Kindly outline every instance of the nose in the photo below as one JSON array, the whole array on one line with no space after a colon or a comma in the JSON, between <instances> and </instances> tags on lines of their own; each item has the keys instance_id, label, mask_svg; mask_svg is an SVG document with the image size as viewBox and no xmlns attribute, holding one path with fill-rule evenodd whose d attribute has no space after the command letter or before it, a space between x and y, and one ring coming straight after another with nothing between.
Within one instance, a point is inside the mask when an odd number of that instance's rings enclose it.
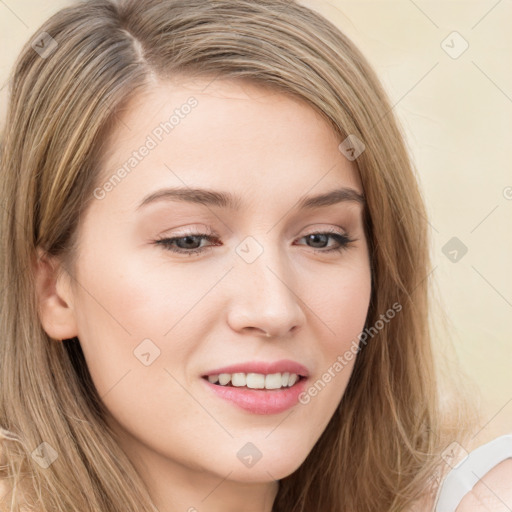
<instances>
[{"instance_id":1,"label":"nose","mask_svg":"<svg viewBox=\"0 0 512 512\"><path fill-rule=\"evenodd\" d=\"M230 305L227 319L231 328L239 333L258 334L264 337L265 335L278 338L284 338L297 331L302 327L305 321L303 302L296 291L297 283L291 270L282 257L277 254L277 250L266 248L260 256L252 263L248 263L242 260L238 261L231 277L232 288Z\"/></svg>"}]
</instances>

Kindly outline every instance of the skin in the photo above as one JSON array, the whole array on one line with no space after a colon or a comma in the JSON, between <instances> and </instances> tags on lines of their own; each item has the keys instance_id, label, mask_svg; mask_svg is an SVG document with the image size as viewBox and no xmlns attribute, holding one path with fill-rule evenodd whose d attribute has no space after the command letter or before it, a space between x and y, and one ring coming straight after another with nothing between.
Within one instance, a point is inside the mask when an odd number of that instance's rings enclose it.
<instances>
[{"instance_id":1,"label":"skin","mask_svg":"<svg viewBox=\"0 0 512 512\"><path fill-rule=\"evenodd\" d=\"M38 286L41 321L47 333L56 340L78 336L94 383L109 413L109 421L121 445L139 471L160 511L270 511L278 489L278 480L292 473L301 465L328 424L343 395L354 364L355 357L306 406L299 403L282 413L263 415L247 412L211 393L200 376L212 369L239 362L291 359L308 367L310 384L316 382L350 346L364 327L371 291L371 273L361 205L351 201L305 211L295 209L298 199L347 186L363 194L357 168L337 148L342 140L315 110L299 100L242 81L191 81L184 77L173 82L157 82L124 110L102 163L101 186L144 142L150 133L193 95L199 104L119 183L101 199L95 199L80 222L76 275L57 274L60 260L45 258L38 265ZM136 209L145 196L161 188L176 186L209 188L239 194L242 202L239 211L178 201L158 201ZM154 242L160 238L203 233L213 230L218 245L191 256L177 254ZM305 235L332 229L355 240L340 252L325 250L340 245L328 236L315 242ZM161 350L159 356L146 366L133 354L142 341L148 338ZM250 265L235 250L250 235L264 250ZM249 441L263 454L255 465L246 468L236 454ZM204 239L192 247L205 247L215 242Z\"/></svg>"}]
</instances>

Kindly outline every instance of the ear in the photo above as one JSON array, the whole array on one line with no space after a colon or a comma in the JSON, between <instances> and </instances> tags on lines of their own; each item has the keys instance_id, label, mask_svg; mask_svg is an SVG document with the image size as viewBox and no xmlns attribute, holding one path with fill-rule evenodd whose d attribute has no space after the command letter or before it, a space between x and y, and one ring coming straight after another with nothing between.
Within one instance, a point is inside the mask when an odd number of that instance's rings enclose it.
<instances>
[{"instance_id":1,"label":"ear","mask_svg":"<svg viewBox=\"0 0 512 512\"><path fill-rule=\"evenodd\" d=\"M37 252L33 259L36 292L37 298L39 317L44 330L53 339L60 340L72 338L78 335L77 326L73 306L73 297L71 285L71 278L62 266L58 258L47 254L41 248L37 248Z\"/></svg>"}]
</instances>

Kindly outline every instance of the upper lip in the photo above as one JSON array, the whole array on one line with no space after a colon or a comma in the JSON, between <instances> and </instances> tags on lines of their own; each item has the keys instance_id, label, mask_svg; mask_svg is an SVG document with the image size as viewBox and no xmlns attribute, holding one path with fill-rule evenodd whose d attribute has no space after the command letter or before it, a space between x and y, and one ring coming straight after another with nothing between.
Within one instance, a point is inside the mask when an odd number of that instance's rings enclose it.
<instances>
[{"instance_id":1,"label":"upper lip","mask_svg":"<svg viewBox=\"0 0 512 512\"><path fill-rule=\"evenodd\" d=\"M281 360L277 361L269 362L260 361L244 362L210 370L202 376L205 377L212 375L218 375L222 373L232 374L235 373L257 373L262 374L289 373L293 373L304 377L308 377L309 373L308 369L303 365L291 360Z\"/></svg>"}]
</instances>

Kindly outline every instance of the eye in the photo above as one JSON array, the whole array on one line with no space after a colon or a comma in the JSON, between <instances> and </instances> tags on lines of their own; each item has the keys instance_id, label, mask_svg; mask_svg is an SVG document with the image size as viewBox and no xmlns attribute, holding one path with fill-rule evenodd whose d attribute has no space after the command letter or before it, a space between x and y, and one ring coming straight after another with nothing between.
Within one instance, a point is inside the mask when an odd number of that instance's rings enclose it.
<instances>
[{"instance_id":1,"label":"eye","mask_svg":"<svg viewBox=\"0 0 512 512\"><path fill-rule=\"evenodd\" d=\"M205 252L216 245L221 245L218 241L218 237L213 235L211 231L210 233L188 233L178 237L156 239L153 243L161 245L167 250L172 252L189 256ZM315 245L310 245L316 252L329 253L334 251L340 252L348 248L350 244L356 241L347 235L334 230L322 232L314 232L304 236L298 240L304 239ZM329 248L328 243L330 239L335 240L335 245ZM214 242L211 245L201 246L202 241Z\"/></svg>"},{"instance_id":2,"label":"eye","mask_svg":"<svg viewBox=\"0 0 512 512\"><path fill-rule=\"evenodd\" d=\"M304 236L303 238L315 245L312 246L316 252L328 253L333 251L340 252L347 249L355 240L349 237L347 234L341 233L335 230L328 230L330 231L318 232L314 232ZM328 247L328 243L329 239L333 239L336 243L334 246L324 250L323 247Z\"/></svg>"},{"instance_id":3,"label":"eye","mask_svg":"<svg viewBox=\"0 0 512 512\"><path fill-rule=\"evenodd\" d=\"M213 241L217 239L209 234L199 233L190 233L179 237L165 238L155 240L155 243L163 246L167 250L173 252L190 256L204 252L213 246L202 246L200 245L203 240ZM221 245L219 244L211 244L214 245Z\"/></svg>"}]
</instances>

